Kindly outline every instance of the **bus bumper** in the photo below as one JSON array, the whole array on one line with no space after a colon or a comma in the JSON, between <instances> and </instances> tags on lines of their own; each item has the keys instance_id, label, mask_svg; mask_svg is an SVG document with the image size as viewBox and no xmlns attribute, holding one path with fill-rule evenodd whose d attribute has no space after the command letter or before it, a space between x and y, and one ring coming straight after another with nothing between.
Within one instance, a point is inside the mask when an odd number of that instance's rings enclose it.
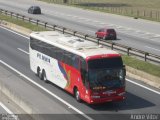
<instances>
[{"instance_id":1,"label":"bus bumper","mask_svg":"<svg viewBox=\"0 0 160 120\"><path fill-rule=\"evenodd\" d=\"M119 102L124 100L125 99L127 98L124 96L113 96L115 97L112 97L108 98L110 97L104 98L91 98L90 101L87 102L90 104L96 104L100 103L113 102Z\"/></svg>"}]
</instances>

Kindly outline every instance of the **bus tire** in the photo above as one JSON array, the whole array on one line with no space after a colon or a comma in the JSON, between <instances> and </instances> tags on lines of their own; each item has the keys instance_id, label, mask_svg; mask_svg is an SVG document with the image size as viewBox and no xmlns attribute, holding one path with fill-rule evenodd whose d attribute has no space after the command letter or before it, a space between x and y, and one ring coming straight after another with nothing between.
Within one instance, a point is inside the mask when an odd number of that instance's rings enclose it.
<instances>
[{"instance_id":1,"label":"bus tire","mask_svg":"<svg viewBox=\"0 0 160 120\"><path fill-rule=\"evenodd\" d=\"M36 74L39 78L40 76L40 67L37 67L37 72Z\"/></svg>"},{"instance_id":2,"label":"bus tire","mask_svg":"<svg viewBox=\"0 0 160 120\"><path fill-rule=\"evenodd\" d=\"M75 87L74 93L75 99L79 102L81 102L79 90L76 88Z\"/></svg>"},{"instance_id":3,"label":"bus tire","mask_svg":"<svg viewBox=\"0 0 160 120\"><path fill-rule=\"evenodd\" d=\"M41 79L42 81L43 79L45 83L46 82L47 84L48 80L47 79L45 70L42 70Z\"/></svg>"}]
</instances>

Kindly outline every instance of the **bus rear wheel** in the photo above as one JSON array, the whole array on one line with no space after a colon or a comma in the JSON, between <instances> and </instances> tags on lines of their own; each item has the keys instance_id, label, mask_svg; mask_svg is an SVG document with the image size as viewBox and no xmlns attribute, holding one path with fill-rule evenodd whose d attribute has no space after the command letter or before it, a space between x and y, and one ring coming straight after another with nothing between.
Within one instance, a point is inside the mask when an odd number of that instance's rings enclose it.
<instances>
[{"instance_id":1,"label":"bus rear wheel","mask_svg":"<svg viewBox=\"0 0 160 120\"><path fill-rule=\"evenodd\" d=\"M40 77L40 69L41 68L37 67L37 71L36 75L39 77Z\"/></svg>"},{"instance_id":2,"label":"bus rear wheel","mask_svg":"<svg viewBox=\"0 0 160 120\"><path fill-rule=\"evenodd\" d=\"M47 79L45 70L42 70L42 72L40 78L42 80L44 80L47 84L48 80Z\"/></svg>"},{"instance_id":3,"label":"bus rear wheel","mask_svg":"<svg viewBox=\"0 0 160 120\"><path fill-rule=\"evenodd\" d=\"M80 94L77 88L75 88L74 95L75 95L75 99L79 102L81 102L80 95Z\"/></svg>"}]
</instances>

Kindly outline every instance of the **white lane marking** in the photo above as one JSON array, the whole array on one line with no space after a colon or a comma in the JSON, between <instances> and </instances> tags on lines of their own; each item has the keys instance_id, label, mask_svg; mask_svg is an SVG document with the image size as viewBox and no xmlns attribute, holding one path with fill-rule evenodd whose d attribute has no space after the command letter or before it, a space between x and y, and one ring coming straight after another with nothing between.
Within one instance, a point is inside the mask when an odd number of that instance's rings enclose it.
<instances>
[{"instance_id":1,"label":"white lane marking","mask_svg":"<svg viewBox=\"0 0 160 120\"><path fill-rule=\"evenodd\" d=\"M2 26L0 26L2 28L13 33L18 35L27 39L29 39L29 37L25 36L14 31L6 28Z\"/></svg>"},{"instance_id":2,"label":"white lane marking","mask_svg":"<svg viewBox=\"0 0 160 120\"><path fill-rule=\"evenodd\" d=\"M4 108L5 111L10 114L13 114L13 112L10 112L12 111L8 109L4 104L0 102L0 106L3 108Z\"/></svg>"},{"instance_id":3,"label":"white lane marking","mask_svg":"<svg viewBox=\"0 0 160 120\"><path fill-rule=\"evenodd\" d=\"M152 48L154 47L144 46L150 49L157 50L155 51L160 51L160 49Z\"/></svg>"},{"instance_id":4,"label":"white lane marking","mask_svg":"<svg viewBox=\"0 0 160 120\"><path fill-rule=\"evenodd\" d=\"M73 106L58 96L45 88L34 81L20 72L11 66L4 62L5 61L0 60L0 64L1 63L9 68L14 71L18 74L20 75L30 82L43 90L47 93L54 97L58 100L60 101L67 106L71 108L75 111L80 114L84 117L89 120L95 120L93 119L92 118L88 116L84 113Z\"/></svg>"},{"instance_id":5,"label":"white lane marking","mask_svg":"<svg viewBox=\"0 0 160 120\"><path fill-rule=\"evenodd\" d=\"M30 54L24 50L20 48L17 48L17 49L26 54Z\"/></svg>"},{"instance_id":6,"label":"white lane marking","mask_svg":"<svg viewBox=\"0 0 160 120\"><path fill-rule=\"evenodd\" d=\"M160 37L160 35L156 35L153 37L158 38Z\"/></svg>"},{"instance_id":7,"label":"white lane marking","mask_svg":"<svg viewBox=\"0 0 160 120\"><path fill-rule=\"evenodd\" d=\"M152 89L140 84L133 81L129 79L126 79L127 81L132 83L136 85L146 89L152 92L156 93L160 95L160 92L157 91Z\"/></svg>"},{"instance_id":8,"label":"white lane marking","mask_svg":"<svg viewBox=\"0 0 160 120\"><path fill-rule=\"evenodd\" d=\"M54 13L50 11L46 10L43 11L47 11L45 12L51 15L58 16L60 16L58 15L70 17L80 20L79 22L82 23L82 21L85 22L83 21L90 22L101 24L101 22L99 21L97 21L90 19L82 17L72 15L68 14L66 14L58 12L54 12ZM104 22L103 24L105 24Z\"/></svg>"},{"instance_id":9,"label":"white lane marking","mask_svg":"<svg viewBox=\"0 0 160 120\"><path fill-rule=\"evenodd\" d=\"M9 107L8 109L4 104L0 102L0 105L8 114L9 112L9 116L7 114L7 116L6 115L4 119L7 117L8 116L9 117L8 118L12 119L13 120L18 120L18 116L14 114L13 113L10 109L9 111ZM2 115L2 120L3 120L3 116ZM13 118L11 118L11 117L12 117Z\"/></svg>"},{"instance_id":10,"label":"white lane marking","mask_svg":"<svg viewBox=\"0 0 160 120\"><path fill-rule=\"evenodd\" d=\"M100 22L99 24L101 25L105 25L107 23Z\"/></svg>"},{"instance_id":11,"label":"white lane marking","mask_svg":"<svg viewBox=\"0 0 160 120\"><path fill-rule=\"evenodd\" d=\"M91 30L87 30L88 32L95 33L96 31Z\"/></svg>"},{"instance_id":12,"label":"white lane marking","mask_svg":"<svg viewBox=\"0 0 160 120\"><path fill-rule=\"evenodd\" d=\"M123 30L121 30L117 32L123 34L133 37L140 39L138 38L143 38L145 40L153 41L158 43L159 45L160 41L158 41L154 39L149 39L149 38L145 36L141 36L139 35L141 34L137 34L140 36L135 35L137 33L132 32L132 35L127 32L122 32L125 31L125 29Z\"/></svg>"}]
</instances>

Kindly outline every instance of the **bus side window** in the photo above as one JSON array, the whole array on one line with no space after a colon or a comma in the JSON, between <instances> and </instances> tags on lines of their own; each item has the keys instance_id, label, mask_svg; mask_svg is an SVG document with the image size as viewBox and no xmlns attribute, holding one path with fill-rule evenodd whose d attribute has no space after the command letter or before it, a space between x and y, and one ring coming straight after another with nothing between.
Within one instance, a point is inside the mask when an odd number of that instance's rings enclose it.
<instances>
[{"instance_id":1,"label":"bus side window","mask_svg":"<svg viewBox=\"0 0 160 120\"><path fill-rule=\"evenodd\" d=\"M30 39L30 47L33 49L37 48L35 47L36 45L36 42L31 36Z\"/></svg>"},{"instance_id":2,"label":"bus side window","mask_svg":"<svg viewBox=\"0 0 160 120\"><path fill-rule=\"evenodd\" d=\"M59 51L62 53L59 53L61 57L59 57L59 60L70 66L71 66L71 54L68 52L64 50Z\"/></svg>"},{"instance_id":3,"label":"bus side window","mask_svg":"<svg viewBox=\"0 0 160 120\"><path fill-rule=\"evenodd\" d=\"M65 57L64 59L65 56L65 52L64 54L65 51L61 49L57 48L56 49L56 59L59 61L64 62L65 60L64 61Z\"/></svg>"},{"instance_id":4,"label":"bus side window","mask_svg":"<svg viewBox=\"0 0 160 120\"><path fill-rule=\"evenodd\" d=\"M79 69L79 57L75 55L72 57L72 63L73 67L77 69L78 71Z\"/></svg>"}]
</instances>

